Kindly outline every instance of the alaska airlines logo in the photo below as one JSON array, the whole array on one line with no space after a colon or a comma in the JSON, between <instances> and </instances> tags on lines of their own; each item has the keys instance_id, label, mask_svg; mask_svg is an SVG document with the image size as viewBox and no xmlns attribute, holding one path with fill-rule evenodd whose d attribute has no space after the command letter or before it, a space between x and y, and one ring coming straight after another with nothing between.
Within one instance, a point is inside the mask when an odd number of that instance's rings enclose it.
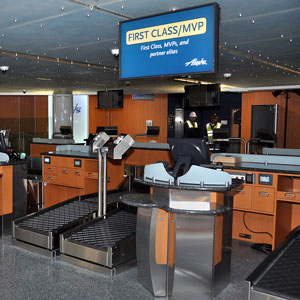
<instances>
[{"instance_id":1,"label":"alaska airlines logo","mask_svg":"<svg viewBox=\"0 0 300 300\"><path fill-rule=\"evenodd\" d=\"M74 108L73 106L73 113L80 113L81 112L81 108L78 104L78 102L75 106Z\"/></svg>"},{"instance_id":2,"label":"alaska airlines logo","mask_svg":"<svg viewBox=\"0 0 300 300\"><path fill-rule=\"evenodd\" d=\"M202 60L198 60L197 58L195 58L190 61L185 63L186 68L187 67L190 66L194 66L207 65L207 63L205 59L203 58L200 59Z\"/></svg>"}]
</instances>

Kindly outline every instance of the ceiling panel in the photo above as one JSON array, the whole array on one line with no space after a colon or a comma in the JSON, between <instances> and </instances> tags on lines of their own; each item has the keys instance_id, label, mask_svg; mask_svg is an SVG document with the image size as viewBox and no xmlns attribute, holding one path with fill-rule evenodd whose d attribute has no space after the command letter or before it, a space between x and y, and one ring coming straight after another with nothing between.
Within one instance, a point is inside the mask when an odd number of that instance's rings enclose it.
<instances>
[{"instance_id":1,"label":"ceiling panel","mask_svg":"<svg viewBox=\"0 0 300 300\"><path fill-rule=\"evenodd\" d=\"M164 1L158 0L147 1L135 0L92 0L88 1L66 0L28 0L20 1L1 0L0 16L0 65L7 65L11 68L4 74L0 74L0 93L22 93L24 88L30 93L46 91L67 90L77 92L95 93L98 89L109 88L124 88L126 92L143 91L154 92L183 92L186 83L175 81L173 77L122 81L118 77L118 58L111 55L111 49L118 48L118 33L120 21L204 4L203 0L168 0ZM219 72L215 74L198 75L194 73L183 80L194 80L211 81L245 89L282 86L296 87L300 86L300 0L263 0L254 2L246 0L220 0L219 60ZM233 74L229 79L225 79L224 72Z\"/></svg>"}]
</instances>

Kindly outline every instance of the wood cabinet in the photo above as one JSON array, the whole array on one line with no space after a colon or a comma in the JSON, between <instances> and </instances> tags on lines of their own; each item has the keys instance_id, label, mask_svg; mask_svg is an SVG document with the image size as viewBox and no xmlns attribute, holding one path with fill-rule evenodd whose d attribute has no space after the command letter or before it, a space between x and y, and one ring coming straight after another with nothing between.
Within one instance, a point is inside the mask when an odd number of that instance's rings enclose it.
<instances>
[{"instance_id":1,"label":"wood cabinet","mask_svg":"<svg viewBox=\"0 0 300 300\"><path fill-rule=\"evenodd\" d=\"M13 211L13 166L11 165L7 165L5 166L0 166L0 174L2 174L2 176L0 179L1 184L0 191L0 216L12 213Z\"/></svg>"},{"instance_id":2,"label":"wood cabinet","mask_svg":"<svg viewBox=\"0 0 300 300\"><path fill-rule=\"evenodd\" d=\"M233 207L234 209L251 210L252 208L252 187L246 184L243 184L239 187L234 189L235 196L234 197Z\"/></svg>"},{"instance_id":3,"label":"wood cabinet","mask_svg":"<svg viewBox=\"0 0 300 300\"><path fill-rule=\"evenodd\" d=\"M256 186L254 187L253 206L253 210L256 211L266 213L274 213L275 199L275 195L274 188Z\"/></svg>"},{"instance_id":4,"label":"wood cabinet","mask_svg":"<svg viewBox=\"0 0 300 300\"><path fill-rule=\"evenodd\" d=\"M233 238L258 243L273 243L274 222L275 196L276 175L269 173L264 173L264 178L271 178L269 183L260 182L260 176L263 173L251 171L243 172L239 170L226 170L235 174L238 178L242 177L246 179L247 174L251 174L252 182L247 181L234 190L233 206L234 210L233 215Z\"/></svg>"},{"instance_id":5,"label":"wood cabinet","mask_svg":"<svg viewBox=\"0 0 300 300\"><path fill-rule=\"evenodd\" d=\"M274 246L275 246L282 242L291 230L300 225L300 175L280 174L278 176L277 196L276 207L276 212L275 233Z\"/></svg>"},{"instance_id":6,"label":"wood cabinet","mask_svg":"<svg viewBox=\"0 0 300 300\"><path fill-rule=\"evenodd\" d=\"M49 155L43 155L43 175L44 197L44 207L48 207L76 196L87 194L96 193L98 192L98 160L94 159L61 156ZM107 190L109 191L119 188L124 179L124 162L120 160L113 161L107 160Z\"/></svg>"},{"instance_id":7,"label":"wood cabinet","mask_svg":"<svg viewBox=\"0 0 300 300\"><path fill-rule=\"evenodd\" d=\"M266 172L246 171L252 174L255 179L252 184L246 183L235 189L233 204L234 209L233 214L233 238L248 241L260 243L271 243L274 249L286 237L291 230L300 225L300 174L276 173ZM231 173L246 175L246 173L239 170L225 170ZM268 176L270 180L267 183Z\"/></svg>"}]
</instances>

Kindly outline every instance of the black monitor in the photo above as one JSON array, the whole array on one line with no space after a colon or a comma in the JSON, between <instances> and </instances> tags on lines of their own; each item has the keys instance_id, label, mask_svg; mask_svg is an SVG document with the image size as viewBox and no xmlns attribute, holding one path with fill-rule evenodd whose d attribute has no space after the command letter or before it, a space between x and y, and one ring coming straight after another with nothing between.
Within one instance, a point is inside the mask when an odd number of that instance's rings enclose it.
<instances>
[{"instance_id":1,"label":"black monitor","mask_svg":"<svg viewBox=\"0 0 300 300\"><path fill-rule=\"evenodd\" d=\"M11 133L10 129L3 129L1 130L0 131L2 133L3 133L4 140L6 147L9 147L10 145L10 133Z\"/></svg>"},{"instance_id":2,"label":"black monitor","mask_svg":"<svg viewBox=\"0 0 300 300\"><path fill-rule=\"evenodd\" d=\"M60 126L60 131L62 135L71 135L72 137L72 127L70 126Z\"/></svg>"},{"instance_id":3,"label":"black monitor","mask_svg":"<svg viewBox=\"0 0 300 300\"><path fill-rule=\"evenodd\" d=\"M229 138L229 129L227 128L216 128L218 129L213 129L213 139L226 140L230 139Z\"/></svg>"},{"instance_id":4,"label":"black monitor","mask_svg":"<svg viewBox=\"0 0 300 300\"><path fill-rule=\"evenodd\" d=\"M158 136L160 131L160 127L158 126L147 126L146 135L149 136Z\"/></svg>"},{"instance_id":5,"label":"black monitor","mask_svg":"<svg viewBox=\"0 0 300 300\"><path fill-rule=\"evenodd\" d=\"M192 165L210 164L210 159L208 150L205 139L189 138L169 138L168 141L173 159L174 163L174 169L172 175L176 178L179 176L183 175L189 170Z\"/></svg>"},{"instance_id":6,"label":"black monitor","mask_svg":"<svg viewBox=\"0 0 300 300\"><path fill-rule=\"evenodd\" d=\"M212 84L208 85L197 85L185 86L185 106L190 107L208 107L219 106L220 104L220 88L218 84Z\"/></svg>"},{"instance_id":7,"label":"black monitor","mask_svg":"<svg viewBox=\"0 0 300 300\"><path fill-rule=\"evenodd\" d=\"M96 130L96 133L103 132L104 132L108 135L118 135L118 127L114 126L98 126Z\"/></svg>"},{"instance_id":8,"label":"black monitor","mask_svg":"<svg viewBox=\"0 0 300 300\"><path fill-rule=\"evenodd\" d=\"M109 91L98 91L97 94L97 99L98 109L117 108L123 108L123 94L124 96L123 90L113 90Z\"/></svg>"},{"instance_id":9,"label":"black monitor","mask_svg":"<svg viewBox=\"0 0 300 300\"><path fill-rule=\"evenodd\" d=\"M0 152L7 153L7 149L6 144L4 139L4 135L3 132L0 132Z\"/></svg>"}]
</instances>

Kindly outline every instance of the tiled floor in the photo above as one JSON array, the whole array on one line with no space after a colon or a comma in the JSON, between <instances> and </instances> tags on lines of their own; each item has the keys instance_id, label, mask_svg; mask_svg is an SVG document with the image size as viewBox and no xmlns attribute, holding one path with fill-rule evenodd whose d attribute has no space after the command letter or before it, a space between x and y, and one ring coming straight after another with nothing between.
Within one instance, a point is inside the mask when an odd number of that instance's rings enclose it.
<instances>
[{"instance_id":1,"label":"tiled floor","mask_svg":"<svg viewBox=\"0 0 300 300\"><path fill-rule=\"evenodd\" d=\"M95 272L68 264L62 261L58 258L54 259L48 258L28 251L13 245L9 236L5 236L0 243L0 300L33 300L37 299L58 300L88 300L92 299L111 300L127 299L134 300L134 299L141 300L153 299L153 296L137 281L137 269L133 268L114 277L107 277ZM231 283L222 293L217 296L217 300L224 299L233 300L242 299L242 283L244 278L265 258L265 254L259 253L251 249L249 244L233 241L232 264L232 270Z\"/></svg>"}]
</instances>

